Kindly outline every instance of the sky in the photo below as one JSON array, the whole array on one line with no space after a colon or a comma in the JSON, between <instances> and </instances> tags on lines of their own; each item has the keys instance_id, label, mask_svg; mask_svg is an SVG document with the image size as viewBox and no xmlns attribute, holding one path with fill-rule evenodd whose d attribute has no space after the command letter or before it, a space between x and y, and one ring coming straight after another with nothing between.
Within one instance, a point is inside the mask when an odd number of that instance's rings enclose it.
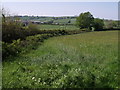
<instances>
[{"instance_id":1,"label":"sky","mask_svg":"<svg viewBox=\"0 0 120 90\"><path fill-rule=\"evenodd\" d=\"M31 15L38 16L77 16L81 13L89 11L95 18L108 19L117 20L118 18L118 2L3 2L2 4L2 8L3 7L12 14L15 15L28 15L33 16Z\"/></svg>"},{"instance_id":2,"label":"sky","mask_svg":"<svg viewBox=\"0 0 120 90\"><path fill-rule=\"evenodd\" d=\"M2 2L119 2L119 0L2 0Z\"/></svg>"}]
</instances>

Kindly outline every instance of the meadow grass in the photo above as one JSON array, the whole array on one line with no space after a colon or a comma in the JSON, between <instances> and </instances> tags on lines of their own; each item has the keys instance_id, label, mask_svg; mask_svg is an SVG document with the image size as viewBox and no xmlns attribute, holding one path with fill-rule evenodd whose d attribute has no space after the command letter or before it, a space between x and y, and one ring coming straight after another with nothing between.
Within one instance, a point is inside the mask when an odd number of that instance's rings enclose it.
<instances>
[{"instance_id":1,"label":"meadow grass","mask_svg":"<svg viewBox=\"0 0 120 90\"><path fill-rule=\"evenodd\" d=\"M51 38L47 40L41 45L37 49L25 54L22 54L17 57L10 57L7 62L3 62L3 87L6 88L69 88L116 88L120 87L118 84L119 79L118 76L118 31L105 31L101 32L92 32L73 35L62 36L58 37ZM10 60L15 60L13 61L8 61Z\"/></svg>"},{"instance_id":2,"label":"meadow grass","mask_svg":"<svg viewBox=\"0 0 120 90\"><path fill-rule=\"evenodd\" d=\"M38 25L38 28L41 30L78 30L80 29L76 26L74 25Z\"/></svg>"},{"instance_id":3,"label":"meadow grass","mask_svg":"<svg viewBox=\"0 0 120 90\"><path fill-rule=\"evenodd\" d=\"M54 20L54 23L66 24L67 23L70 21L71 24L75 24L76 23L76 19L57 19L59 20Z\"/></svg>"}]
</instances>

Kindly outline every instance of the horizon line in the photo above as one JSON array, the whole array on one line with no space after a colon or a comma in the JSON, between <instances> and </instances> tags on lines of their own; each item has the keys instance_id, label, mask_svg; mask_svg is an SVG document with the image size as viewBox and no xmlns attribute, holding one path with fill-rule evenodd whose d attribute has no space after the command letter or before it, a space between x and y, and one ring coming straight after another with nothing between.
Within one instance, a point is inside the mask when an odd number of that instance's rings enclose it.
<instances>
[{"instance_id":1,"label":"horizon line","mask_svg":"<svg viewBox=\"0 0 120 90\"><path fill-rule=\"evenodd\" d=\"M80 15L62 15L58 16L46 15L12 15L15 16L22 16L22 17L26 16L30 17L31 16L38 17L36 16L41 17L78 17ZM99 19L110 20L119 20L117 19L111 19L105 18L101 18ZM96 18L100 18L98 17L93 17Z\"/></svg>"}]
</instances>

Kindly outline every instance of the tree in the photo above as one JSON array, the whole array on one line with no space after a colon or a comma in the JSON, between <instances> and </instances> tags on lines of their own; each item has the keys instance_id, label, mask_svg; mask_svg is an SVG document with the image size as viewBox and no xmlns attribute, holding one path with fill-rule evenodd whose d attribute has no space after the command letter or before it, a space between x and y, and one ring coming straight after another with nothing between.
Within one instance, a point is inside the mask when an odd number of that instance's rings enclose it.
<instances>
[{"instance_id":1,"label":"tree","mask_svg":"<svg viewBox=\"0 0 120 90\"><path fill-rule=\"evenodd\" d=\"M94 23L94 19L93 15L89 12L84 12L86 13L81 13L77 18L76 20L76 24L81 28L79 29L86 28L87 28L91 30L91 26L92 27Z\"/></svg>"},{"instance_id":2,"label":"tree","mask_svg":"<svg viewBox=\"0 0 120 90\"><path fill-rule=\"evenodd\" d=\"M103 29L104 23L104 21L102 19L96 18L94 20L94 26L95 30L102 29Z\"/></svg>"},{"instance_id":3,"label":"tree","mask_svg":"<svg viewBox=\"0 0 120 90\"><path fill-rule=\"evenodd\" d=\"M71 23L71 20L69 20L68 23Z\"/></svg>"}]
</instances>

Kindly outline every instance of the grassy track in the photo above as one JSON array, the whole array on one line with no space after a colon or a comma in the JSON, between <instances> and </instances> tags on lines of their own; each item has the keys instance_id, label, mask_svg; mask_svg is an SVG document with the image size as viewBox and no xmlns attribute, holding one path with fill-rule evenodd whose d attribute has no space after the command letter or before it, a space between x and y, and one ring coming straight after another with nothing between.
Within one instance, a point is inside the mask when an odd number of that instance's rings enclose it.
<instances>
[{"instance_id":1,"label":"grassy track","mask_svg":"<svg viewBox=\"0 0 120 90\"><path fill-rule=\"evenodd\" d=\"M4 65L3 72L3 87L12 88L12 87L27 88L50 88L48 87L57 88L69 87L76 88L87 87L112 88L118 88L118 80L119 82L118 73L118 31L105 31L103 32L93 32L74 35L56 37L52 38L49 39L44 42L42 46L41 44L38 49L30 52L30 53L20 55L19 57L13 57L9 59L13 60L15 61L7 62L3 62L3 67Z\"/></svg>"}]
</instances>

